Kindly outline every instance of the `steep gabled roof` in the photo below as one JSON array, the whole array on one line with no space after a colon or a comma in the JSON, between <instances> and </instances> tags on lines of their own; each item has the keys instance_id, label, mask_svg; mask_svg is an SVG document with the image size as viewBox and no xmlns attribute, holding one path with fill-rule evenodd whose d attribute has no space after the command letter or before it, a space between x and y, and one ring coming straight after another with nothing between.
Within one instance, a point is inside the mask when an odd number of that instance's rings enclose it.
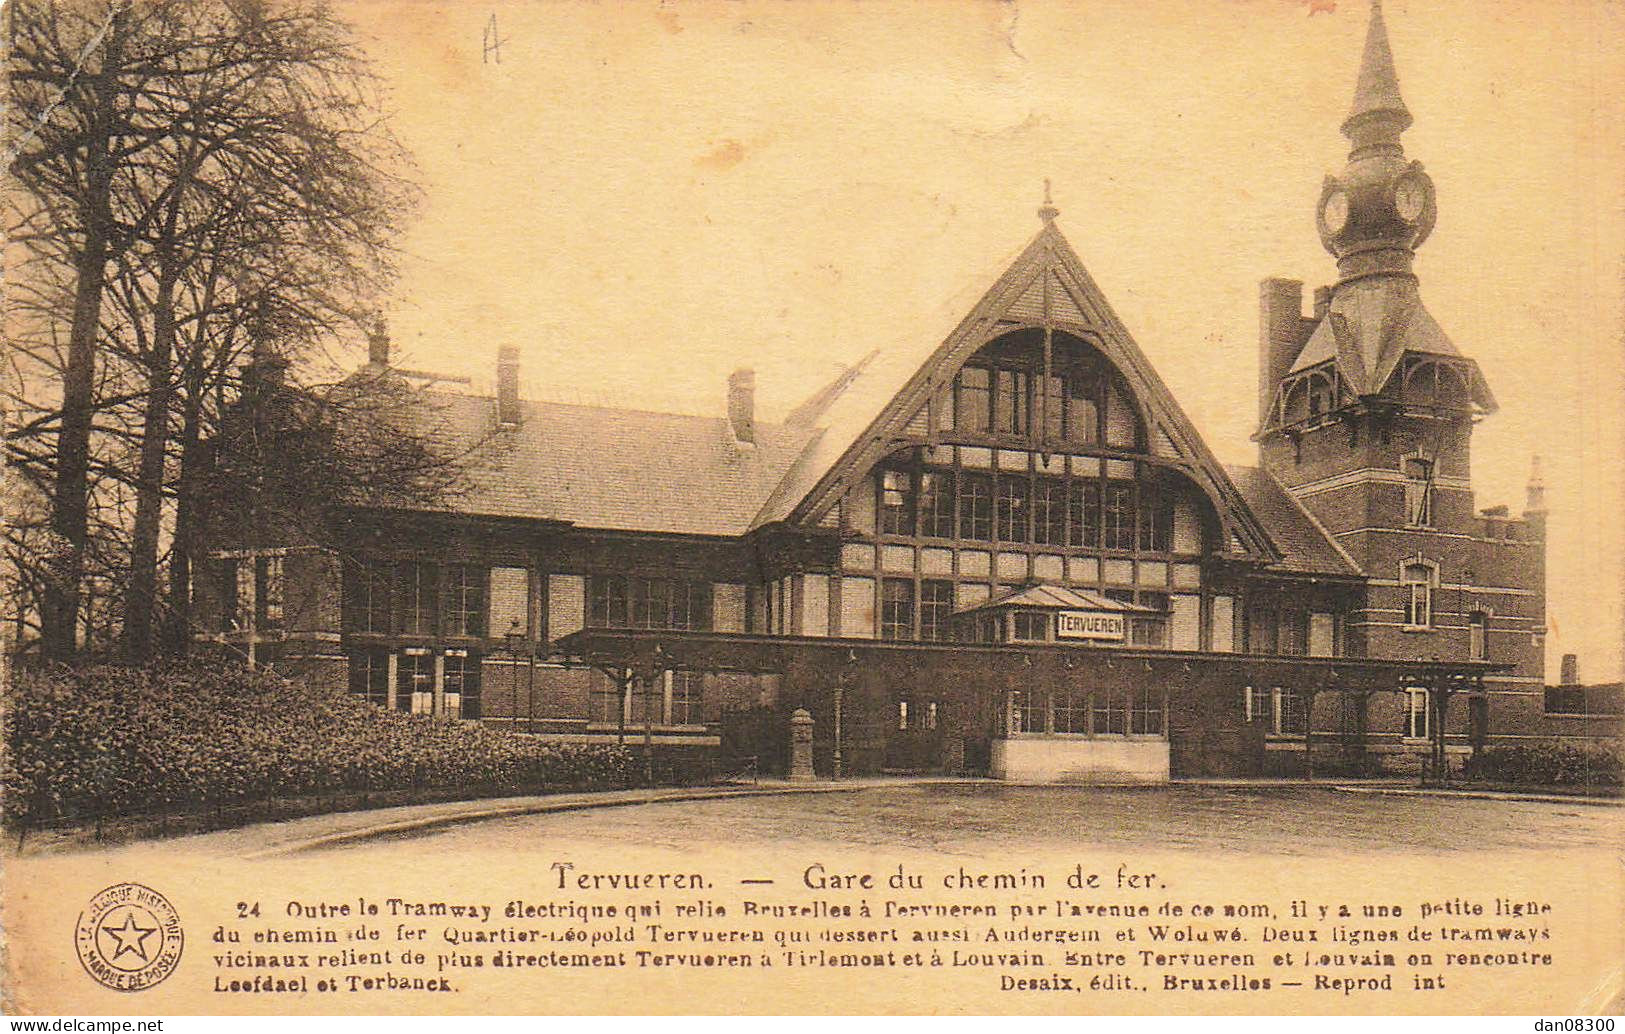
<instances>
[{"instance_id":1,"label":"steep gabled roof","mask_svg":"<svg viewBox=\"0 0 1625 1034\"><path fill-rule=\"evenodd\" d=\"M990 284L950 330L940 325L919 327L913 340L885 349L826 410L823 430L756 518L758 525L780 520L812 524L829 512L854 477L860 476L920 422L931 395L950 382L962 363L992 338L1021 326L1051 325L1091 341L1123 375L1140 408L1154 454L1191 477L1210 497L1224 527L1225 552L1233 557L1269 561L1280 558L1268 535L1110 306L1053 220L1049 222Z\"/></svg>"},{"instance_id":2,"label":"steep gabled roof","mask_svg":"<svg viewBox=\"0 0 1625 1034\"><path fill-rule=\"evenodd\" d=\"M1268 471L1250 466L1226 465L1230 476L1253 510L1268 526L1282 558L1269 569L1295 574L1325 575L1343 577L1360 576L1360 569L1350 556L1296 498Z\"/></svg>"}]
</instances>

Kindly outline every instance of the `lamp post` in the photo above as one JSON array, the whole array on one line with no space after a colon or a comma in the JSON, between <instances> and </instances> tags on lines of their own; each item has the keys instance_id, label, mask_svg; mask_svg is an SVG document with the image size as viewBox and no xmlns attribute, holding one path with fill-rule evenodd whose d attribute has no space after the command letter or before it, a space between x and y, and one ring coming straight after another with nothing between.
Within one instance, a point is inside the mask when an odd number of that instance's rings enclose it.
<instances>
[{"instance_id":1,"label":"lamp post","mask_svg":"<svg viewBox=\"0 0 1625 1034\"><path fill-rule=\"evenodd\" d=\"M517 718L517 662L520 648L525 639L525 634L520 628L519 618L514 618L509 631L504 636L507 651L510 655L511 667L511 695L516 722ZM530 727L527 723L527 733Z\"/></svg>"}]
</instances>

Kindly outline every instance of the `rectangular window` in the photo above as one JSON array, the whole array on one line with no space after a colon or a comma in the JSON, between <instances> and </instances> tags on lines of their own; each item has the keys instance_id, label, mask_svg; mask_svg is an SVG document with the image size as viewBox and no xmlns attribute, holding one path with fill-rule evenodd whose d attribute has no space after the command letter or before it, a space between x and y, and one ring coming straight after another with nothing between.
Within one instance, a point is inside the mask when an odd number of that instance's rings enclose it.
<instances>
[{"instance_id":1,"label":"rectangular window","mask_svg":"<svg viewBox=\"0 0 1625 1034\"><path fill-rule=\"evenodd\" d=\"M1160 690L1148 687L1134 689L1131 698L1130 731L1137 735L1161 735L1163 731L1163 708Z\"/></svg>"},{"instance_id":2,"label":"rectangular window","mask_svg":"<svg viewBox=\"0 0 1625 1034\"><path fill-rule=\"evenodd\" d=\"M466 565L451 565L444 568L442 613L443 617L443 633L447 635L479 637L485 635L486 595L486 568Z\"/></svg>"},{"instance_id":3,"label":"rectangular window","mask_svg":"<svg viewBox=\"0 0 1625 1034\"><path fill-rule=\"evenodd\" d=\"M1095 481L1075 481L1070 484L1068 506L1068 545L1076 547L1098 547L1100 542L1101 514L1101 497L1100 484Z\"/></svg>"},{"instance_id":4,"label":"rectangular window","mask_svg":"<svg viewBox=\"0 0 1625 1034\"><path fill-rule=\"evenodd\" d=\"M1306 612L1293 609L1281 611L1278 616L1277 639L1277 652L1284 655L1301 656L1306 653Z\"/></svg>"},{"instance_id":5,"label":"rectangular window","mask_svg":"<svg viewBox=\"0 0 1625 1034\"><path fill-rule=\"evenodd\" d=\"M1057 479L1041 479L1036 482L1033 499L1033 525L1034 541L1044 544L1066 545L1068 532L1067 517L1067 493L1065 483Z\"/></svg>"},{"instance_id":6,"label":"rectangular window","mask_svg":"<svg viewBox=\"0 0 1625 1034\"><path fill-rule=\"evenodd\" d=\"M1077 443L1093 443L1098 441L1100 436L1099 421L1099 406L1097 401L1098 379L1093 376L1075 375L1067 380L1068 396L1066 427L1067 440Z\"/></svg>"},{"instance_id":7,"label":"rectangular window","mask_svg":"<svg viewBox=\"0 0 1625 1034\"><path fill-rule=\"evenodd\" d=\"M888 640L909 640L914 638L915 582L911 579L885 578L882 582L881 638Z\"/></svg>"},{"instance_id":8,"label":"rectangular window","mask_svg":"<svg viewBox=\"0 0 1625 1034\"><path fill-rule=\"evenodd\" d=\"M1335 656L1335 622L1334 615L1330 613L1312 612L1309 616L1309 635L1308 652L1310 656L1321 657Z\"/></svg>"},{"instance_id":9,"label":"rectangular window","mask_svg":"<svg viewBox=\"0 0 1625 1034\"><path fill-rule=\"evenodd\" d=\"M1273 695L1270 689L1249 686L1244 688L1244 700L1245 720L1249 723L1264 723L1273 729Z\"/></svg>"},{"instance_id":10,"label":"rectangular window","mask_svg":"<svg viewBox=\"0 0 1625 1034\"><path fill-rule=\"evenodd\" d=\"M1408 525L1425 527L1433 524L1433 461L1410 457L1404 461L1406 520Z\"/></svg>"},{"instance_id":11,"label":"rectangular window","mask_svg":"<svg viewBox=\"0 0 1625 1034\"><path fill-rule=\"evenodd\" d=\"M591 673L591 721L598 724L619 725L623 717L622 711L625 701L625 683L600 671L595 669ZM630 723L630 713L627 718Z\"/></svg>"},{"instance_id":12,"label":"rectangular window","mask_svg":"<svg viewBox=\"0 0 1625 1034\"><path fill-rule=\"evenodd\" d=\"M703 672L676 670L671 672L671 690L670 723L676 725L700 725L704 723L703 708L703 693L704 679Z\"/></svg>"},{"instance_id":13,"label":"rectangular window","mask_svg":"<svg viewBox=\"0 0 1625 1034\"><path fill-rule=\"evenodd\" d=\"M382 649L352 650L349 659L349 691L380 707L387 707L389 702L388 652Z\"/></svg>"},{"instance_id":14,"label":"rectangular window","mask_svg":"<svg viewBox=\"0 0 1625 1034\"><path fill-rule=\"evenodd\" d=\"M237 559L222 559L219 563L219 581L221 596L221 630L229 631L247 628L248 607L252 599L252 583L251 578L245 586L242 574L243 565Z\"/></svg>"},{"instance_id":15,"label":"rectangular window","mask_svg":"<svg viewBox=\"0 0 1625 1034\"><path fill-rule=\"evenodd\" d=\"M1104 499L1104 545L1105 549L1133 550L1135 543L1134 484L1125 482L1108 482L1105 488Z\"/></svg>"},{"instance_id":16,"label":"rectangular window","mask_svg":"<svg viewBox=\"0 0 1625 1034\"><path fill-rule=\"evenodd\" d=\"M427 649L408 649L397 658L396 706L398 710L413 713L431 713L433 709L434 669L434 656Z\"/></svg>"},{"instance_id":17,"label":"rectangular window","mask_svg":"<svg viewBox=\"0 0 1625 1034\"><path fill-rule=\"evenodd\" d=\"M1128 711L1126 695L1120 690L1102 690L1094 691L1091 702L1092 712L1091 730L1096 735L1125 735L1128 727Z\"/></svg>"},{"instance_id":18,"label":"rectangular window","mask_svg":"<svg viewBox=\"0 0 1625 1034\"><path fill-rule=\"evenodd\" d=\"M255 585L254 592L256 626L261 629L278 629L283 626L284 614L284 596L285 588L283 558L279 556L260 556L255 559L254 566Z\"/></svg>"},{"instance_id":19,"label":"rectangular window","mask_svg":"<svg viewBox=\"0 0 1625 1034\"><path fill-rule=\"evenodd\" d=\"M464 719L472 720L481 718L481 663L478 656L472 656L465 650L448 650L444 659L444 671L443 690L446 696L446 705L448 712Z\"/></svg>"},{"instance_id":20,"label":"rectangular window","mask_svg":"<svg viewBox=\"0 0 1625 1034\"><path fill-rule=\"evenodd\" d=\"M1087 692L1057 692L1053 698L1053 712L1054 732L1068 734L1087 734L1089 730L1089 700Z\"/></svg>"},{"instance_id":21,"label":"rectangular window","mask_svg":"<svg viewBox=\"0 0 1625 1034\"><path fill-rule=\"evenodd\" d=\"M1306 698L1300 693L1290 688L1277 687L1275 691L1276 697L1276 720L1274 730L1276 734L1284 736L1304 736L1307 728Z\"/></svg>"},{"instance_id":22,"label":"rectangular window","mask_svg":"<svg viewBox=\"0 0 1625 1034\"><path fill-rule=\"evenodd\" d=\"M887 470L881 472L878 495L879 501L879 528L882 534L909 536L914 535L914 502L911 476L908 472Z\"/></svg>"},{"instance_id":23,"label":"rectangular window","mask_svg":"<svg viewBox=\"0 0 1625 1034\"><path fill-rule=\"evenodd\" d=\"M1027 542L1029 538L1028 528L1030 484L1026 477L1002 475L997 479L997 533L1000 541L1016 543Z\"/></svg>"},{"instance_id":24,"label":"rectangular window","mask_svg":"<svg viewBox=\"0 0 1625 1034\"><path fill-rule=\"evenodd\" d=\"M1001 434L1022 435L1028 432L1029 377L1026 372L1011 370L997 370L994 421L994 431Z\"/></svg>"},{"instance_id":25,"label":"rectangular window","mask_svg":"<svg viewBox=\"0 0 1625 1034\"><path fill-rule=\"evenodd\" d=\"M1487 615L1480 611L1471 613L1468 620L1469 636L1469 659L1479 661L1488 660Z\"/></svg>"},{"instance_id":26,"label":"rectangular window","mask_svg":"<svg viewBox=\"0 0 1625 1034\"><path fill-rule=\"evenodd\" d=\"M923 580L920 587L920 639L930 641L945 641L951 638L951 618L953 611L954 583L946 580Z\"/></svg>"},{"instance_id":27,"label":"rectangular window","mask_svg":"<svg viewBox=\"0 0 1625 1034\"><path fill-rule=\"evenodd\" d=\"M918 527L920 536L952 539L955 532L955 504L952 473L928 471L920 475Z\"/></svg>"},{"instance_id":28,"label":"rectangular window","mask_svg":"<svg viewBox=\"0 0 1625 1034\"><path fill-rule=\"evenodd\" d=\"M964 367L957 377L957 400L955 408L955 427L962 432L985 433L991 426L991 408L990 371L984 368Z\"/></svg>"},{"instance_id":29,"label":"rectangular window","mask_svg":"<svg viewBox=\"0 0 1625 1034\"><path fill-rule=\"evenodd\" d=\"M1406 609L1405 622L1409 628L1424 628L1431 627L1431 589L1432 571L1427 565L1408 565L1405 569Z\"/></svg>"},{"instance_id":30,"label":"rectangular window","mask_svg":"<svg viewBox=\"0 0 1625 1034\"><path fill-rule=\"evenodd\" d=\"M1048 694L1032 691L1015 691L1012 695L1013 699L1012 716L1015 727L1010 731L1017 733L1042 734L1048 731L1047 713L1049 700Z\"/></svg>"},{"instance_id":31,"label":"rectangular window","mask_svg":"<svg viewBox=\"0 0 1625 1034\"><path fill-rule=\"evenodd\" d=\"M906 700L899 700L897 703L897 729L900 731L905 731L909 728L910 716L910 701Z\"/></svg>"},{"instance_id":32,"label":"rectangular window","mask_svg":"<svg viewBox=\"0 0 1625 1034\"><path fill-rule=\"evenodd\" d=\"M349 606L348 627L350 631L367 634L387 634L393 632L391 598L392 587L388 569L370 560L350 561L346 566L346 592Z\"/></svg>"},{"instance_id":33,"label":"rectangular window","mask_svg":"<svg viewBox=\"0 0 1625 1034\"><path fill-rule=\"evenodd\" d=\"M1429 737L1429 693L1425 688L1413 687L1407 689L1404 735L1405 739L1424 740Z\"/></svg>"},{"instance_id":34,"label":"rectangular window","mask_svg":"<svg viewBox=\"0 0 1625 1034\"><path fill-rule=\"evenodd\" d=\"M436 612L438 571L435 564L417 562L403 562L399 567L400 590L399 597L401 602L399 631L406 634L431 635L436 632Z\"/></svg>"},{"instance_id":35,"label":"rectangular window","mask_svg":"<svg viewBox=\"0 0 1625 1034\"><path fill-rule=\"evenodd\" d=\"M989 541L993 536L993 514L992 479L987 475L967 474L962 477L959 501L959 536L963 539Z\"/></svg>"},{"instance_id":36,"label":"rectangular window","mask_svg":"<svg viewBox=\"0 0 1625 1034\"><path fill-rule=\"evenodd\" d=\"M1013 615L1014 623L1014 639L1021 641L1034 642L1046 641L1049 621L1048 615L1042 612L1018 611Z\"/></svg>"}]
</instances>

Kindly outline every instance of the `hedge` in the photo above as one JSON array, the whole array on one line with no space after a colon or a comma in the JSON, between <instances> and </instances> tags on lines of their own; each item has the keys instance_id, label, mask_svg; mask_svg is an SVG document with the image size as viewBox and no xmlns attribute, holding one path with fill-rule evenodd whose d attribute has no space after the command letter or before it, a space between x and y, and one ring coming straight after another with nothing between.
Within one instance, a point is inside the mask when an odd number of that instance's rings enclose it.
<instances>
[{"instance_id":1,"label":"hedge","mask_svg":"<svg viewBox=\"0 0 1625 1034\"><path fill-rule=\"evenodd\" d=\"M283 797L404 790L461 789L474 797L507 790L518 792L609 789L641 782L644 765L635 752L615 745L556 744L482 726L382 710L344 692L226 666L193 665L151 669L106 667L14 671L5 719L4 810L6 823L15 828L52 821L144 814Z\"/></svg>"},{"instance_id":2,"label":"hedge","mask_svg":"<svg viewBox=\"0 0 1625 1034\"><path fill-rule=\"evenodd\" d=\"M1473 778L1502 783L1572 786L1616 787L1622 784L1622 763L1620 745L1615 743L1598 746L1582 746L1551 739L1523 745L1490 747L1467 761L1466 774Z\"/></svg>"}]
</instances>

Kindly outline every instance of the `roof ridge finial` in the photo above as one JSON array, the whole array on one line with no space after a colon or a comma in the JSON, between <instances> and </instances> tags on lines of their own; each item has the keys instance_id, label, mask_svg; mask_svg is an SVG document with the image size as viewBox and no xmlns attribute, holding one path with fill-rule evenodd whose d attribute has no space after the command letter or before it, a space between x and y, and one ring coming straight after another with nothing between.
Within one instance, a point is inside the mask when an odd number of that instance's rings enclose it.
<instances>
[{"instance_id":1,"label":"roof ridge finial","mask_svg":"<svg viewBox=\"0 0 1625 1034\"><path fill-rule=\"evenodd\" d=\"M1047 176L1044 180L1044 197L1042 206L1038 210L1038 214L1041 220L1047 225L1053 222L1059 216L1059 211L1053 204L1051 194L1051 181Z\"/></svg>"},{"instance_id":2,"label":"roof ridge finial","mask_svg":"<svg viewBox=\"0 0 1625 1034\"><path fill-rule=\"evenodd\" d=\"M1402 98L1380 0L1371 0L1370 18L1354 97L1350 112L1342 127L1344 134L1352 139L1363 123L1380 121L1391 124L1382 135L1391 135L1395 143L1399 134L1412 124L1413 119Z\"/></svg>"}]
</instances>

